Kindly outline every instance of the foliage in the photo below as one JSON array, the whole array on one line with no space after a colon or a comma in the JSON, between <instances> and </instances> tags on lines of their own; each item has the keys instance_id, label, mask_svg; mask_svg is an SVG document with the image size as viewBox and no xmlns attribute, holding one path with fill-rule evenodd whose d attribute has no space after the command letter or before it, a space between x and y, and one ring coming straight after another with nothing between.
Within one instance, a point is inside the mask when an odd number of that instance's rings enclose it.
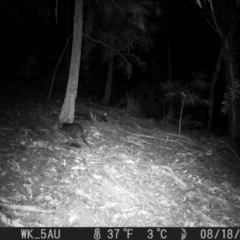
<instances>
[{"instance_id":1,"label":"foliage","mask_svg":"<svg viewBox=\"0 0 240 240\"><path fill-rule=\"evenodd\" d=\"M212 2L214 1L210 0L195 0L197 5L199 5L200 8L202 8L202 3L203 1L205 5L207 1L210 3L211 9L213 9L212 6ZM236 1L236 7L238 5L239 7L240 3L240 0L236 0L235 3Z\"/></svg>"},{"instance_id":2,"label":"foliage","mask_svg":"<svg viewBox=\"0 0 240 240\"><path fill-rule=\"evenodd\" d=\"M7 30L7 25L9 27L9 23L14 24L12 26L16 27L19 29L31 31L34 29L33 19L33 15L35 17L39 17L43 18L47 21L49 19L50 13L49 7L47 5L50 0L40 0L36 1L28 0L20 0L22 1L15 0L11 0L3 1L4 0L0 1L0 14L3 21L8 23L6 26L6 32Z\"/></svg>"},{"instance_id":3,"label":"foliage","mask_svg":"<svg viewBox=\"0 0 240 240\"><path fill-rule=\"evenodd\" d=\"M126 97L127 107L127 112L134 116L136 116L136 117L141 115L141 112L142 102L140 98L134 98L133 94L131 94L127 93Z\"/></svg>"},{"instance_id":4,"label":"foliage","mask_svg":"<svg viewBox=\"0 0 240 240\"><path fill-rule=\"evenodd\" d=\"M235 100L240 98L240 85L238 80L234 79L234 80L231 85L224 94L224 100L221 104L223 105L221 109L221 111L223 114L227 114L230 107L231 102L234 102Z\"/></svg>"},{"instance_id":5,"label":"foliage","mask_svg":"<svg viewBox=\"0 0 240 240\"><path fill-rule=\"evenodd\" d=\"M240 11L239 6L240 2L239 0L214 2L214 4L212 0L206 0L202 1L200 0L196 0L196 4L201 8L203 8L202 2L205 6L209 2L210 7L209 14L211 21L206 17L206 18L210 25L218 34L221 38L223 44L227 42L224 46L225 46L225 60L231 64L235 61L233 56L230 56L230 53L236 56L238 54L236 50L234 53L234 37L236 38L237 34L236 32L239 27L239 21L240 17L239 15ZM224 100L221 104L223 105L220 111L224 114L227 114L231 105L235 100L239 98L240 94L240 88L239 79L236 79L233 75L228 81L229 85L224 95Z\"/></svg>"},{"instance_id":6,"label":"foliage","mask_svg":"<svg viewBox=\"0 0 240 240\"><path fill-rule=\"evenodd\" d=\"M141 96L136 98L133 93L126 93L126 96L123 98L121 100L116 106L119 107L124 108L126 112L127 112L133 116L137 117L141 116L142 102Z\"/></svg>"},{"instance_id":7,"label":"foliage","mask_svg":"<svg viewBox=\"0 0 240 240\"><path fill-rule=\"evenodd\" d=\"M151 34L158 30L159 25L151 21L153 15L160 16L160 9L157 2L136 1L134 0L129 1L125 0L110 1L106 0L98 1L97 0L87 1L86 8L86 23L84 27L84 51L83 56L86 52L90 52L96 44L101 44L101 50L103 58L103 61L108 61L112 52L117 58L117 67L124 70L125 73L130 77L132 73L132 67L131 63L133 63L144 68L145 64L132 50L147 51L153 43L151 36Z\"/></svg>"},{"instance_id":8,"label":"foliage","mask_svg":"<svg viewBox=\"0 0 240 240\"><path fill-rule=\"evenodd\" d=\"M182 123L183 111L185 106L194 106L198 104L203 104L208 105L208 101L203 98L202 96L202 92L206 90L209 86L205 79L206 79L206 75L202 72L198 74L193 74L193 81L185 85L180 81L169 81L169 80L166 82L161 84L163 91L165 92L164 97L168 102L172 103L176 102L177 103L181 102L180 112L179 123L179 134L181 133ZM171 108L170 111L174 111Z\"/></svg>"}]
</instances>

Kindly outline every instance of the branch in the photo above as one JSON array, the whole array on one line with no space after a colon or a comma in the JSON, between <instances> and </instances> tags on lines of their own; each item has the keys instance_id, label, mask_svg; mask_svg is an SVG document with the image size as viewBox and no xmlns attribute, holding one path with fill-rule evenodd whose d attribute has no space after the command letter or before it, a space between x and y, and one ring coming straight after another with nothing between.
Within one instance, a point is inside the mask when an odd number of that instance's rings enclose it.
<instances>
[{"instance_id":1,"label":"branch","mask_svg":"<svg viewBox=\"0 0 240 240\"><path fill-rule=\"evenodd\" d=\"M181 21L182 21L192 26L194 26L194 27L199 29L203 31L204 32L205 32L211 36L214 36L212 32L208 31L202 27L201 27L198 25L194 24L191 22L181 19Z\"/></svg>"},{"instance_id":2,"label":"branch","mask_svg":"<svg viewBox=\"0 0 240 240\"><path fill-rule=\"evenodd\" d=\"M211 17L212 15L213 21L217 31L221 37L222 38L223 38L223 34L219 27L217 22L216 17L212 3L212 1L210 1L211 8L212 12Z\"/></svg>"},{"instance_id":3,"label":"branch","mask_svg":"<svg viewBox=\"0 0 240 240\"><path fill-rule=\"evenodd\" d=\"M94 42L101 44L108 50L110 50L115 53L118 54L128 63L128 61L126 57L121 53L113 48L107 44L103 42L92 38L87 35L83 32L82 33L83 35Z\"/></svg>"},{"instance_id":4,"label":"branch","mask_svg":"<svg viewBox=\"0 0 240 240\"><path fill-rule=\"evenodd\" d=\"M235 30L240 27L239 24L237 27L236 25L239 20L240 20L240 16L238 16L233 23L226 37L228 37L231 33L231 38L230 39L232 43L232 41L233 35Z\"/></svg>"},{"instance_id":5,"label":"branch","mask_svg":"<svg viewBox=\"0 0 240 240\"><path fill-rule=\"evenodd\" d=\"M86 34L82 32L83 35L94 42L102 44L105 48L106 46L106 49L109 49L114 52L124 57L123 54L122 54L118 51L113 48L107 44L103 42L92 38Z\"/></svg>"}]
</instances>

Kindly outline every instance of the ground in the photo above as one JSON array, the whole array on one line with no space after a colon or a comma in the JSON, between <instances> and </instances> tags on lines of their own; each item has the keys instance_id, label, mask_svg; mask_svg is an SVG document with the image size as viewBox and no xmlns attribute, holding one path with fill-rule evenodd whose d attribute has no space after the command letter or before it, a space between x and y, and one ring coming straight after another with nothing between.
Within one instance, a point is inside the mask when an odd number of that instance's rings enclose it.
<instances>
[{"instance_id":1,"label":"ground","mask_svg":"<svg viewBox=\"0 0 240 240\"><path fill-rule=\"evenodd\" d=\"M56 121L62 105L56 102L48 105L29 100L12 102L2 101L0 126L0 226L42 227L122 227L127 226L148 227L229 227L240 226L240 194L239 185L240 161L235 152L227 143L226 138L198 132L183 132L180 136L177 132L177 128L145 119L135 118L115 109L108 109L108 122L85 120L76 118L75 121L80 123L83 127L91 148L87 147L80 139L77 144L71 142L59 130L53 131L52 127ZM82 111L83 109L77 105L75 110ZM92 110L86 106L84 112Z\"/></svg>"}]
</instances>

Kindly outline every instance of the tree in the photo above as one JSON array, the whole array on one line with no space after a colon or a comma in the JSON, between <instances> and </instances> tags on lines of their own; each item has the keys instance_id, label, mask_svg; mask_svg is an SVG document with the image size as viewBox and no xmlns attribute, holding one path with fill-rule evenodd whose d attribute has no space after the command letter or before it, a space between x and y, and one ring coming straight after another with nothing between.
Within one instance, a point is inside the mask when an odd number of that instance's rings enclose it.
<instances>
[{"instance_id":1,"label":"tree","mask_svg":"<svg viewBox=\"0 0 240 240\"><path fill-rule=\"evenodd\" d=\"M64 104L63 104L59 119L60 122L73 122L74 118L75 106L75 102L77 94L78 84L79 73L81 54L82 39L83 13L83 0L75 0L74 21L73 37L72 50L71 60L70 65L69 76Z\"/></svg>"},{"instance_id":2,"label":"tree","mask_svg":"<svg viewBox=\"0 0 240 240\"><path fill-rule=\"evenodd\" d=\"M161 84L162 90L165 92L163 96L166 101L171 103L171 106L172 104L181 102L179 118L179 134L181 134L181 130L183 126L183 120L182 122L183 116L183 111L185 107L189 106L204 105L208 105L208 101L205 100L200 93L201 93L208 88L208 85L205 80L206 79L206 75L202 72L201 73L195 74L193 72L193 80L187 84L182 83L184 82L178 81L173 81L169 80ZM193 124L197 126L200 123L196 121L190 121L190 116L186 124L188 128L189 126ZM168 112L170 116L175 114L173 112L173 108L172 106Z\"/></svg>"},{"instance_id":3,"label":"tree","mask_svg":"<svg viewBox=\"0 0 240 240\"><path fill-rule=\"evenodd\" d=\"M229 123L228 124L228 130L230 142L234 147L238 148L240 145L240 124L239 126L240 118L240 77L238 59L238 48L235 41L239 38L240 16L239 1L230 0L222 0L214 1L210 0L206 1L196 0L196 2L202 10L204 14L205 18L217 34L221 42L222 46L219 54L217 63L215 71L211 85L210 98L209 118L208 129L211 125L214 103L213 98L215 84L217 80L217 77L221 67L222 60L224 61L225 75L225 82L226 90L223 103L222 111L224 114L228 114Z\"/></svg>"},{"instance_id":4,"label":"tree","mask_svg":"<svg viewBox=\"0 0 240 240\"><path fill-rule=\"evenodd\" d=\"M33 76L34 71L38 68L38 64L40 61L42 55L42 47L36 40L39 28L39 22L48 21L50 16L50 11L48 5L48 0L35 1L27 0L17 1L19 0L1 0L0 5L1 39L0 37L1 61L2 75L6 74L9 78L18 91L20 86L23 89L26 85L26 80ZM5 83L9 84L10 80ZM17 77L19 81L15 81ZM5 64L9 62L11 64Z\"/></svg>"},{"instance_id":5,"label":"tree","mask_svg":"<svg viewBox=\"0 0 240 240\"><path fill-rule=\"evenodd\" d=\"M108 105L111 93L111 88L114 65L124 70L129 78L132 73L132 64L133 62L138 65L143 66L144 64L137 55L133 53L133 49L146 50L152 45L151 33L155 30L157 25L150 25L150 14L155 8L155 12L159 14L159 9L156 3L141 1L134 1L123 0L113 1L104 0L100 1L88 1L88 18L84 35L89 39L95 43L101 43L101 52L103 61L108 62L108 70L107 79L104 96L102 101L103 105ZM85 49L90 49L93 47L88 47Z\"/></svg>"}]
</instances>

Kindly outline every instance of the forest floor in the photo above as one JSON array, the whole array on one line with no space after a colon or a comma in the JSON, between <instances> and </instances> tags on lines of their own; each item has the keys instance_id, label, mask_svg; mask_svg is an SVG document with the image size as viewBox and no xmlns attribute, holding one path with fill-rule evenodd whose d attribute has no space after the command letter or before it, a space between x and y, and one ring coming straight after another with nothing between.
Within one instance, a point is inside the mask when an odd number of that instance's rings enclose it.
<instances>
[{"instance_id":1,"label":"forest floor","mask_svg":"<svg viewBox=\"0 0 240 240\"><path fill-rule=\"evenodd\" d=\"M41 227L164 227L240 227L240 160L228 144L225 138L197 132L190 132L179 135L174 127L165 124L130 116L121 111L108 109L107 122L89 120L76 118L74 122L79 122L83 126L87 140L91 146L91 149L79 140L79 147L72 145L60 131L51 131L53 124L57 121L61 108L61 102L56 102L48 106L43 105L33 101L11 102L2 101L0 123L0 226ZM91 108L76 103L76 112L90 113Z\"/></svg>"}]
</instances>

